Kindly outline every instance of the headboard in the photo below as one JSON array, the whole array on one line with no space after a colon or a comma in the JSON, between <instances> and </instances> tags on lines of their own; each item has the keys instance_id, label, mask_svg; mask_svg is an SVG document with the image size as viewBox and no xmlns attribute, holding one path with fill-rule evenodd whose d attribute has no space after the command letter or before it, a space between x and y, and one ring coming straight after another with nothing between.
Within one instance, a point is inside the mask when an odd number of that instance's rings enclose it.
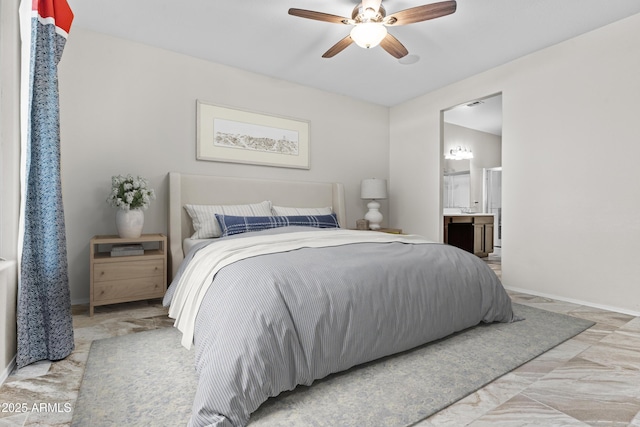
<instances>
[{"instance_id":1,"label":"headboard","mask_svg":"<svg viewBox=\"0 0 640 427\"><path fill-rule=\"evenodd\" d=\"M168 232L170 256L170 279L174 276L184 257L183 250L183 239L190 237L194 232L189 215L184 208L185 204L209 204L222 205L256 203L269 199L274 205L292 207L332 207L341 227L346 227L346 213L344 189L342 183L324 183L297 181L285 181L183 174L174 172L169 172L169 228Z\"/></svg>"}]
</instances>

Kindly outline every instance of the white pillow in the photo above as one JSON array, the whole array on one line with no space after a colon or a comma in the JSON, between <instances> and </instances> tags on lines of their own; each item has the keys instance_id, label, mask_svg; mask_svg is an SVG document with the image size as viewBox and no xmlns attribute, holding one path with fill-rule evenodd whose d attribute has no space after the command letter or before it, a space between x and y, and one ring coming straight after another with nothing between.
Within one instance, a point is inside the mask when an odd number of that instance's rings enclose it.
<instances>
[{"instance_id":1,"label":"white pillow","mask_svg":"<svg viewBox=\"0 0 640 427\"><path fill-rule=\"evenodd\" d=\"M192 205L188 204L184 206L192 221L195 232L190 238L197 239L203 239L216 237L220 237L222 233L218 222L216 219L215 214L231 215L236 216L272 216L271 209L272 205L270 201L264 201L260 203L240 205Z\"/></svg>"},{"instance_id":2,"label":"white pillow","mask_svg":"<svg viewBox=\"0 0 640 427\"><path fill-rule=\"evenodd\" d=\"M273 215L280 216L306 216L325 215L329 215L333 212L331 207L315 208L302 208L288 207L272 206Z\"/></svg>"}]
</instances>

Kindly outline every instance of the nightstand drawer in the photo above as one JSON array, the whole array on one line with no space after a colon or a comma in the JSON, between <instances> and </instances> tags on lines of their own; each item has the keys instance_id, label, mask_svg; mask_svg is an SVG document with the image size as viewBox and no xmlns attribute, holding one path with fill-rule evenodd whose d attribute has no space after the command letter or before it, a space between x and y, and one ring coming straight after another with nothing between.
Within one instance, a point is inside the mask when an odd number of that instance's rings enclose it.
<instances>
[{"instance_id":1,"label":"nightstand drawer","mask_svg":"<svg viewBox=\"0 0 640 427\"><path fill-rule=\"evenodd\" d=\"M129 301L141 298L147 299L150 298L161 298L164 294L164 281L162 276L114 281L103 281L94 285L94 300L98 303L112 303Z\"/></svg>"},{"instance_id":2,"label":"nightstand drawer","mask_svg":"<svg viewBox=\"0 0 640 427\"><path fill-rule=\"evenodd\" d=\"M94 282L100 282L117 280L143 278L159 276L164 276L164 263L162 259L156 260L138 260L126 261L115 263L95 263L93 276Z\"/></svg>"}]
</instances>

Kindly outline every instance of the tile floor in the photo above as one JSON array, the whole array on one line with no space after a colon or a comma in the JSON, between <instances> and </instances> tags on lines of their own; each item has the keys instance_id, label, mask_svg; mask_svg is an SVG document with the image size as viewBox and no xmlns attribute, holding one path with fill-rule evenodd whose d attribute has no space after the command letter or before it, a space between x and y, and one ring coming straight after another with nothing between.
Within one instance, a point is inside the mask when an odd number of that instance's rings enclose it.
<instances>
[{"instance_id":1,"label":"tile floor","mask_svg":"<svg viewBox=\"0 0 640 427\"><path fill-rule=\"evenodd\" d=\"M415 426L420 427L445 426L501 427L548 426L631 426L640 427L640 318L525 294L509 292L515 302L591 320L597 323L593 327L493 382ZM74 307L74 325L76 349L67 359L57 362L39 362L11 374L0 389L0 426L68 426L70 422L92 340L170 326L165 309L156 301L97 307L95 317L87 317L87 306ZM491 257L485 261L500 275L500 257Z\"/></svg>"}]
</instances>

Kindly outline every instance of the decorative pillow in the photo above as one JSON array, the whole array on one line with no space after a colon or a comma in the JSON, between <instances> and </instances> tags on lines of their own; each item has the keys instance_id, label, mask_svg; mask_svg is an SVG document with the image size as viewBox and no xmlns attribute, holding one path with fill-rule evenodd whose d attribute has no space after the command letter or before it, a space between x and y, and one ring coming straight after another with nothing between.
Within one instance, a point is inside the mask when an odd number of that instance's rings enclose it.
<instances>
[{"instance_id":1,"label":"decorative pillow","mask_svg":"<svg viewBox=\"0 0 640 427\"><path fill-rule=\"evenodd\" d=\"M331 207L315 208L301 208L289 207L273 206L272 209L273 215L280 216L298 216L321 215L329 215L333 213L332 209Z\"/></svg>"},{"instance_id":2,"label":"decorative pillow","mask_svg":"<svg viewBox=\"0 0 640 427\"><path fill-rule=\"evenodd\" d=\"M265 201L256 204L236 205L192 205L188 204L184 206L192 221L195 232L190 238L197 239L202 239L220 237L221 233L218 221L216 219L215 214L219 214L243 216L272 216L271 209L272 205L270 201Z\"/></svg>"},{"instance_id":3,"label":"decorative pillow","mask_svg":"<svg viewBox=\"0 0 640 427\"><path fill-rule=\"evenodd\" d=\"M326 215L290 216L266 216L260 217L256 216L252 217L225 215L216 214L216 217L222 231L222 236L232 235L252 231L258 231L266 229L290 226L306 226L320 228L340 228L335 214Z\"/></svg>"}]
</instances>

